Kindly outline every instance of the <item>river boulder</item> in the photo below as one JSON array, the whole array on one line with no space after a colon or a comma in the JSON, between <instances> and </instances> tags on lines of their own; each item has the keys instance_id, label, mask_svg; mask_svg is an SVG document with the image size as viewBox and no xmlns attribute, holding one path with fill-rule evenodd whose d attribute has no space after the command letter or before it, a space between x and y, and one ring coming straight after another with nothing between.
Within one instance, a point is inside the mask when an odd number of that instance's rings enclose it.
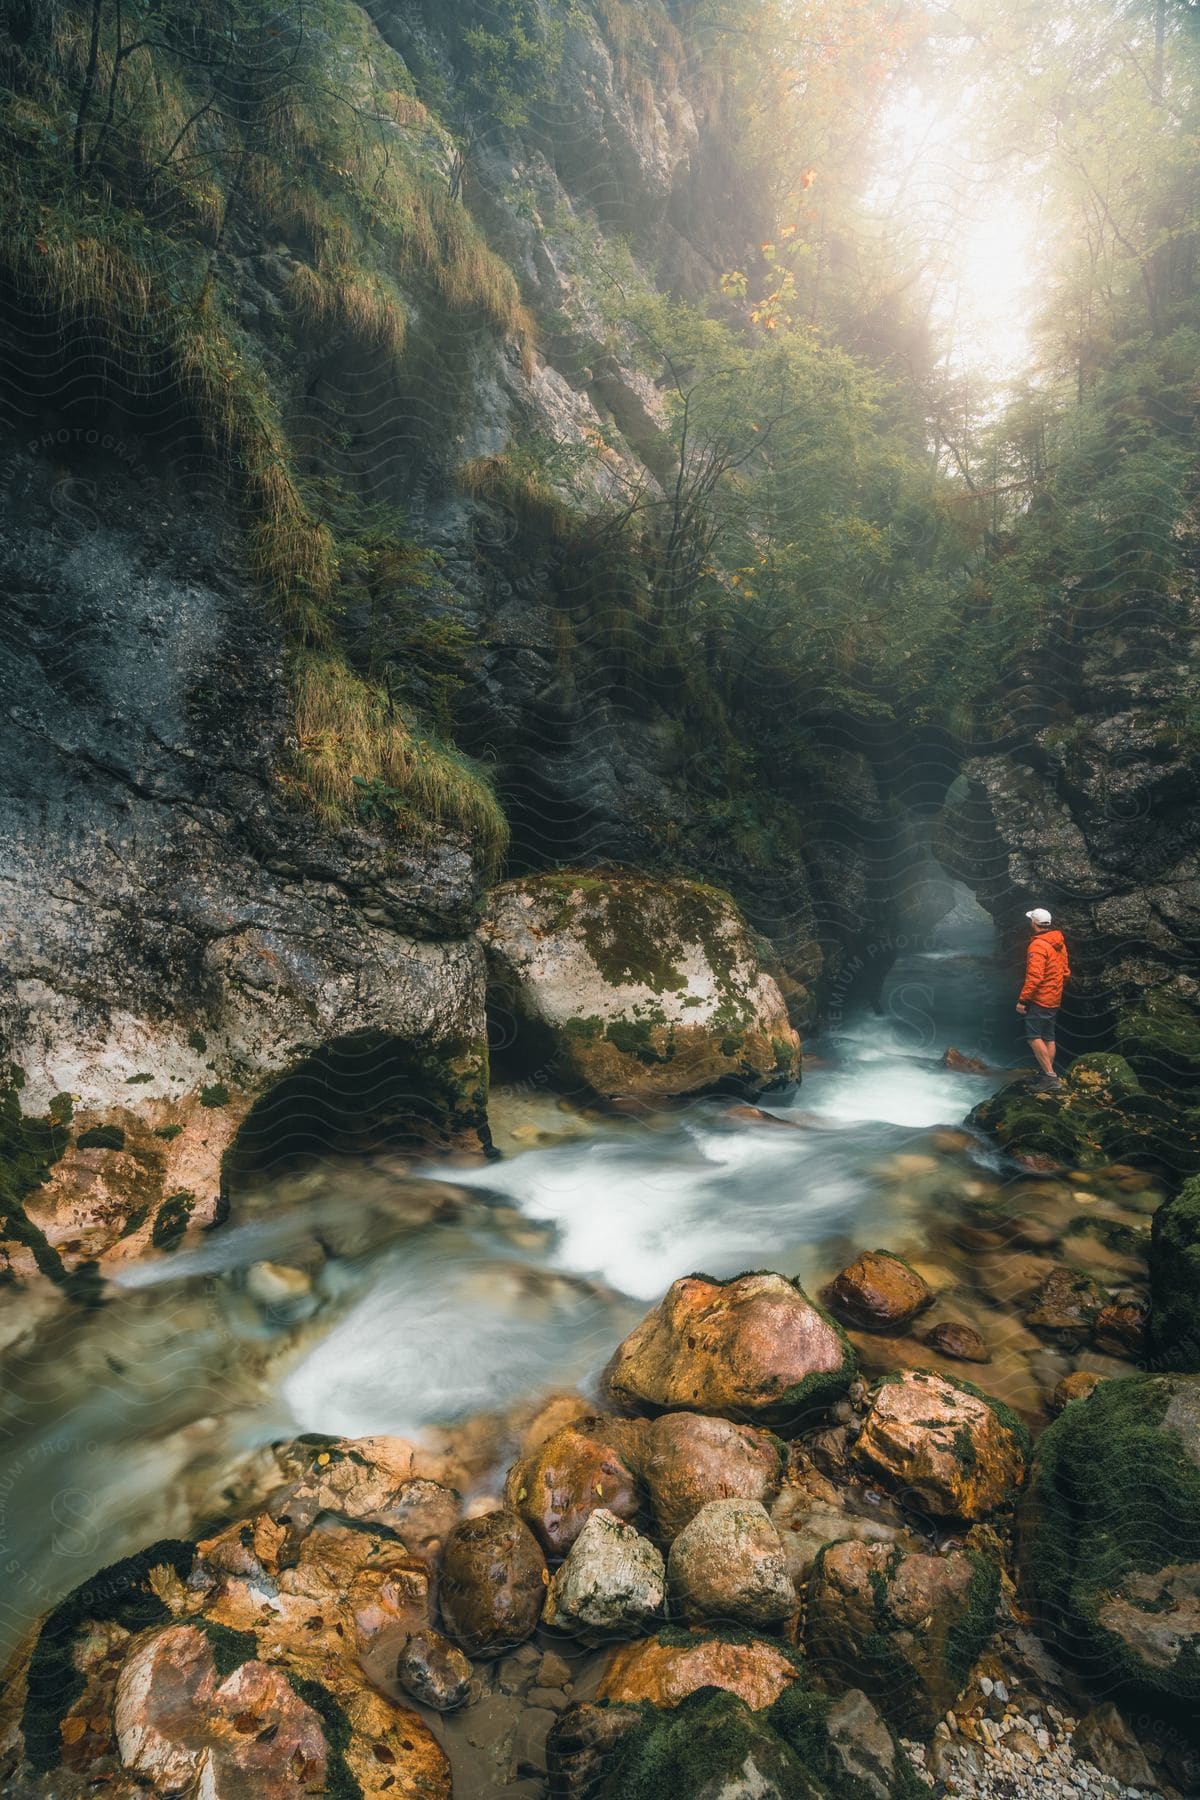
<instances>
[{"instance_id":1,"label":"river boulder","mask_svg":"<svg viewBox=\"0 0 1200 1800\"><path fill-rule=\"evenodd\" d=\"M1190 1104L1181 1109L1177 1097L1142 1084L1132 1066L1120 1055L1096 1051L1073 1061L1058 1091L1047 1093L1031 1088L1026 1078L1011 1082L972 1111L969 1122L993 1136L1010 1155L1032 1168L1067 1167L1093 1171L1118 1162L1173 1175L1200 1168L1200 1109Z\"/></svg>"},{"instance_id":2,"label":"river boulder","mask_svg":"<svg viewBox=\"0 0 1200 1800\"><path fill-rule=\"evenodd\" d=\"M405 1691L417 1701L435 1711L444 1712L455 1710L466 1703L470 1695L472 1676L471 1664L463 1653L439 1632L428 1630L415 1633L404 1644L397 1661L396 1678Z\"/></svg>"},{"instance_id":3,"label":"river boulder","mask_svg":"<svg viewBox=\"0 0 1200 1800\"><path fill-rule=\"evenodd\" d=\"M1090 1342L1095 1321L1108 1299L1108 1295L1092 1278L1080 1271L1064 1265L1058 1265L1050 1270L1025 1314L1025 1324L1051 1341L1069 1349Z\"/></svg>"},{"instance_id":4,"label":"river boulder","mask_svg":"<svg viewBox=\"0 0 1200 1800\"><path fill-rule=\"evenodd\" d=\"M604 1381L615 1402L631 1411L687 1410L781 1428L798 1425L845 1392L856 1370L854 1354L841 1329L792 1282L777 1273L759 1272L723 1281L699 1274L676 1281L662 1300L620 1345L605 1372Z\"/></svg>"},{"instance_id":5,"label":"river boulder","mask_svg":"<svg viewBox=\"0 0 1200 1800\"><path fill-rule=\"evenodd\" d=\"M729 1622L761 1628L779 1625L797 1611L797 1597L780 1537L761 1502L736 1499L710 1501L697 1514L672 1542L667 1567L668 1588L672 1617L698 1622Z\"/></svg>"},{"instance_id":6,"label":"river boulder","mask_svg":"<svg viewBox=\"0 0 1200 1800\"><path fill-rule=\"evenodd\" d=\"M1156 1367L1200 1371L1200 1177L1193 1177L1154 1213L1148 1259L1151 1289L1149 1332Z\"/></svg>"},{"instance_id":7,"label":"river boulder","mask_svg":"<svg viewBox=\"0 0 1200 1800\"><path fill-rule=\"evenodd\" d=\"M960 1321L945 1321L937 1323L924 1335L923 1342L943 1355L955 1360L977 1363L988 1363L991 1359L991 1353L984 1339L974 1327Z\"/></svg>"},{"instance_id":8,"label":"river boulder","mask_svg":"<svg viewBox=\"0 0 1200 1800\"><path fill-rule=\"evenodd\" d=\"M807 1659L836 1687L855 1684L872 1697L896 1726L925 1738L955 1700L994 1626L1000 1574L992 1560L967 1550L935 1555L876 1544L842 1541L823 1550L809 1583L806 1634Z\"/></svg>"},{"instance_id":9,"label":"river boulder","mask_svg":"<svg viewBox=\"0 0 1200 1800\"><path fill-rule=\"evenodd\" d=\"M618 1703L648 1701L658 1707L673 1707L699 1688L714 1687L736 1694L756 1711L772 1704L798 1677L799 1661L780 1644L742 1635L738 1641L728 1641L720 1636L671 1628L654 1636L613 1650L596 1691L598 1699Z\"/></svg>"},{"instance_id":10,"label":"river boulder","mask_svg":"<svg viewBox=\"0 0 1200 1800\"><path fill-rule=\"evenodd\" d=\"M1116 1699L1157 1716L1165 1715L1196 1739L1200 1696L1200 1375L1168 1373L1105 1380L1084 1403L1068 1405L1038 1441L1028 1491L1019 1514L1019 1569L1021 1593L1038 1630L1075 1662L1082 1677L1105 1699Z\"/></svg>"},{"instance_id":11,"label":"river boulder","mask_svg":"<svg viewBox=\"0 0 1200 1800\"><path fill-rule=\"evenodd\" d=\"M932 1304L935 1297L933 1291L921 1276L900 1258L887 1251L865 1251L836 1277L822 1296L832 1312L847 1325L866 1330L893 1330L901 1328Z\"/></svg>"},{"instance_id":12,"label":"river boulder","mask_svg":"<svg viewBox=\"0 0 1200 1800\"><path fill-rule=\"evenodd\" d=\"M658 1537L669 1543L710 1500L733 1498L770 1503L779 1492L786 1459L786 1446L770 1433L718 1417L684 1412L662 1414L648 1424L643 1442L642 1469Z\"/></svg>"},{"instance_id":13,"label":"river boulder","mask_svg":"<svg viewBox=\"0 0 1200 1800\"><path fill-rule=\"evenodd\" d=\"M562 1081L608 1098L658 1098L718 1089L750 1095L799 1078L800 1046L775 977L762 963L758 945L730 896L701 884L628 874L557 871L511 881L493 889L480 935L488 957L493 1011L503 1017L516 1045L541 1066L552 1063Z\"/></svg>"},{"instance_id":14,"label":"river boulder","mask_svg":"<svg viewBox=\"0 0 1200 1800\"><path fill-rule=\"evenodd\" d=\"M666 1575L662 1555L651 1542L607 1509L599 1508L589 1515L564 1562L551 1580L542 1621L549 1626L577 1634L585 1640L636 1635L663 1612Z\"/></svg>"},{"instance_id":15,"label":"river boulder","mask_svg":"<svg viewBox=\"0 0 1200 1800\"><path fill-rule=\"evenodd\" d=\"M511 1467L505 1485L506 1503L530 1526L548 1557L563 1558L574 1544L590 1515L603 1507L620 1520L637 1521L642 1513L641 1489L637 1472L643 1424L639 1421L593 1415L564 1426Z\"/></svg>"},{"instance_id":16,"label":"river boulder","mask_svg":"<svg viewBox=\"0 0 1200 1800\"><path fill-rule=\"evenodd\" d=\"M544 1557L532 1532L513 1511L499 1510L460 1522L448 1536L442 1565L441 1598L443 1620L450 1636L471 1656L495 1655L523 1643L535 1631L543 1607L549 1578Z\"/></svg>"},{"instance_id":17,"label":"river boulder","mask_svg":"<svg viewBox=\"0 0 1200 1800\"><path fill-rule=\"evenodd\" d=\"M850 1454L854 1465L903 1493L908 1502L937 1517L982 1520L1013 1498L1024 1479L1029 1434L1011 1410L961 1383L922 1371L908 1371L883 1379L873 1390L870 1407Z\"/></svg>"}]
</instances>

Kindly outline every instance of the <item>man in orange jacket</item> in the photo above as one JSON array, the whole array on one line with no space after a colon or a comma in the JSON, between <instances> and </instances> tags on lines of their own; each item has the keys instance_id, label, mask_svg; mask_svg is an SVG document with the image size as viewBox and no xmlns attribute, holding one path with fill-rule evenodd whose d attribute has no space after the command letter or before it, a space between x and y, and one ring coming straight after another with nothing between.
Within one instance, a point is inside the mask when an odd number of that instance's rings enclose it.
<instances>
[{"instance_id":1,"label":"man in orange jacket","mask_svg":"<svg viewBox=\"0 0 1200 1800\"><path fill-rule=\"evenodd\" d=\"M1031 935L1027 953L1026 971L1016 1010L1025 1017L1026 1038L1042 1073L1030 1084L1038 1091L1052 1091L1061 1087L1061 1081L1054 1072L1056 1015L1062 998L1064 984L1070 974L1066 947L1061 931L1053 929L1050 911L1039 907L1027 912Z\"/></svg>"}]
</instances>

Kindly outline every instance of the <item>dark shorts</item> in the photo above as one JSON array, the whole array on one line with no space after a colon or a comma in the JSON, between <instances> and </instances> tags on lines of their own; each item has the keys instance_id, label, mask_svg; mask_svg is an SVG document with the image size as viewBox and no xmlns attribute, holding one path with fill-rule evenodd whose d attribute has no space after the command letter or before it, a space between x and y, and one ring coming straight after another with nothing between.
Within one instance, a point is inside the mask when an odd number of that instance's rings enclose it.
<instances>
[{"instance_id":1,"label":"dark shorts","mask_svg":"<svg viewBox=\"0 0 1200 1800\"><path fill-rule=\"evenodd\" d=\"M1057 1008L1046 1008L1029 1004L1025 1013L1025 1034L1027 1039L1039 1039L1048 1043L1055 1043L1055 1031Z\"/></svg>"}]
</instances>

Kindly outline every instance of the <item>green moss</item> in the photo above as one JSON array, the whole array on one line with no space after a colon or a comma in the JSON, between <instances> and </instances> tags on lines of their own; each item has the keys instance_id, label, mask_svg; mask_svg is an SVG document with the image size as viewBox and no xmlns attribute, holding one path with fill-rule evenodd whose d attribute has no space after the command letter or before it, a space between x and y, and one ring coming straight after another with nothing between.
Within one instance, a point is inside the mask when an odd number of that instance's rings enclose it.
<instances>
[{"instance_id":1,"label":"green moss","mask_svg":"<svg viewBox=\"0 0 1200 1800\"><path fill-rule=\"evenodd\" d=\"M204 1634L212 1651L214 1664L219 1679L223 1680L245 1663L258 1660L258 1646L256 1637L252 1632L239 1630L199 1617L195 1622Z\"/></svg>"},{"instance_id":2,"label":"green moss","mask_svg":"<svg viewBox=\"0 0 1200 1800\"><path fill-rule=\"evenodd\" d=\"M187 1040L188 1046L199 1054L206 1053L208 1046L205 1034L194 1028L188 1035Z\"/></svg>"},{"instance_id":3,"label":"green moss","mask_svg":"<svg viewBox=\"0 0 1200 1800\"><path fill-rule=\"evenodd\" d=\"M49 1116L56 1124L66 1125L72 1122L74 1111L74 1096L65 1091L57 1093L51 1098L48 1109Z\"/></svg>"},{"instance_id":4,"label":"green moss","mask_svg":"<svg viewBox=\"0 0 1200 1800\"><path fill-rule=\"evenodd\" d=\"M690 1695L670 1711L651 1712L621 1737L606 1767L600 1793L604 1800L693 1800L738 1786L738 1778L747 1762L751 1760L761 1782L771 1784L771 1791L789 1794L821 1793L805 1781L805 1772L795 1752L762 1716L754 1714L736 1695L708 1687Z\"/></svg>"},{"instance_id":5,"label":"green moss","mask_svg":"<svg viewBox=\"0 0 1200 1800\"><path fill-rule=\"evenodd\" d=\"M834 1702L830 1697L797 1682L786 1689L765 1714L772 1727L796 1753L803 1766L821 1780L828 1794L838 1800L874 1800L875 1791L864 1782L846 1774L829 1741L828 1716ZM892 1733L895 1760L890 1790L893 1800L927 1800L928 1792L919 1782L906 1755Z\"/></svg>"},{"instance_id":6,"label":"green moss","mask_svg":"<svg viewBox=\"0 0 1200 1800\"><path fill-rule=\"evenodd\" d=\"M186 1231L195 1203L195 1198L189 1191L181 1191L167 1197L157 1212L151 1234L151 1242L156 1248L166 1251L175 1250Z\"/></svg>"},{"instance_id":7,"label":"green moss","mask_svg":"<svg viewBox=\"0 0 1200 1800\"><path fill-rule=\"evenodd\" d=\"M21 1721L27 1759L35 1771L42 1774L59 1765L61 1746L59 1721L84 1691L85 1679L75 1666L72 1653L81 1628L92 1621L114 1621L132 1633L168 1622L171 1615L146 1582L147 1573L156 1566L170 1566L181 1579L189 1573L196 1553L193 1542L161 1539L141 1552L108 1565L69 1593L49 1613L41 1626L29 1665L26 1697Z\"/></svg>"},{"instance_id":8,"label":"green moss","mask_svg":"<svg viewBox=\"0 0 1200 1800\"><path fill-rule=\"evenodd\" d=\"M182 1134L184 1127L178 1124L170 1124L155 1129L154 1136L168 1142Z\"/></svg>"},{"instance_id":9,"label":"green moss","mask_svg":"<svg viewBox=\"0 0 1200 1800\"><path fill-rule=\"evenodd\" d=\"M1192 1424L1192 1444L1164 1423L1169 1406L1177 1400L1185 1422L1200 1400L1195 1376L1134 1375L1102 1382L1085 1405L1070 1405L1039 1439L1030 1485L1020 1516L1020 1571L1023 1596L1038 1630L1102 1687L1106 1698L1122 1699L1194 1732L1200 1715L1200 1667L1194 1646L1158 1667L1101 1623L1099 1614L1107 1596L1119 1593L1135 1572L1155 1573L1168 1564L1200 1561L1200 1477Z\"/></svg>"},{"instance_id":10,"label":"green moss","mask_svg":"<svg viewBox=\"0 0 1200 1800\"><path fill-rule=\"evenodd\" d=\"M333 1694L318 1684L285 1669L283 1673L295 1693L320 1718L328 1750L324 1792L335 1800L363 1800L361 1786L353 1775L346 1760L346 1752L352 1739L352 1727L344 1710Z\"/></svg>"},{"instance_id":11,"label":"green moss","mask_svg":"<svg viewBox=\"0 0 1200 1800\"><path fill-rule=\"evenodd\" d=\"M562 1025L565 1035L578 1040L590 1042L600 1037L604 1030L604 1022L599 1015L589 1015L570 1018Z\"/></svg>"},{"instance_id":12,"label":"green moss","mask_svg":"<svg viewBox=\"0 0 1200 1800\"><path fill-rule=\"evenodd\" d=\"M669 1050L660 1053L652 1041L652 1027L648 1021L640 1019L612 1020L605 1029L605 1037L620 1053L632 1056L649 1065L671 1059Z\"/></svg>"},{"instance_id":13,"label":"green moss","mask_svg":"<svg viewBox=\"0 0 1200 1800\"><path fill-rule=\"evenodd\" d=\"M120 1126L104 1125L88 1129L76 1139L78 1149L88 1149L123 1150L125 1145L125 1132Z\"/></svg>"},{"instance_id":14,"label":"green moss","mask_svg":"<svg viewBox=\"0 0 1200 1800\"><path fill-rule=\"evenodd\" d=\"M201 1088L199 1096L200 1104L207 1108L218 1108L226 1106L230 1099L230 1092L224 1084L217 1083Z\"/></svg>"},{"instance_id":15,"label":"green moss","mask_svg":"<svg viewBox=\"0 0 1200 1800\"><path fill-rule=\"evenodd\" d=\"M119 1235L120 1239L130 1237L141 1228L149 1214L150 1209L148 1204L134 1209L128 1216Z\"/></svg>"},{"instance_id":16,"label":"green moss","mask_svg":"<svg viewBox=\"0 0 1200 1800\"><path fill-rule=\"evenodd\" d=\"M1000 1596L1000 1574L997 1564L989 1557L967 1549L972 1566L972 1574L967 1588L965 1610L947 1632L946 1663L958 1687L964 1686L969 1672L993 1633Z\"/></svg>"},{"instance_id":17,"label":"green moss","mask_svg":"<svg viewBox=\"0 0 1200 1800\"><path fill-rule=\"evenodd\" d=\"M1192 1177L1173 1198L1161 1205L1153 1216L1148 1259L1151 1304L1149 1326L1151 1348L1156 1368L1200 1370L1200 1178Z\"/></svg>"},{"instance_id":18,"label":"green moss","mask_svg":"<svg viewBox=\"0 0 1200 1800\"><path fill-rule=\"evenodd\" d=\"M953 1446L956 1457L960 1464L965 1470L970 1471L976 1466L978 1458L973 1439L969 1430L965 1426L959 1428L954 1435Z\"/></svg>"},{"instance_id":19,"label":"green moss","mask_svg":"<svg viewBox=\"0 0 1200 1800\"><path fill-rule=\"evenodd\" d=\"M141 1085L151 1083L154 1079L154 1075L150 1072L138 1072L126 1078L126 1085Z\"/></svg>"}]
</instances>

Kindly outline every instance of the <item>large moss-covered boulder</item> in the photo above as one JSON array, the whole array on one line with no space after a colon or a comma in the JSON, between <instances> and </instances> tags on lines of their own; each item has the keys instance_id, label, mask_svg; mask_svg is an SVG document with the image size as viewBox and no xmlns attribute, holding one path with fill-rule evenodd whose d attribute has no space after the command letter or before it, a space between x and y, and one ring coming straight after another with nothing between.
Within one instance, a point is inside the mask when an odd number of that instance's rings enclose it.
<instances>
[{"instance_id":1,"label":"large moss-covered boulder","mask_svg":"<svg viewBox=\"0 0 1200 1800\"><path fill-rule=\"evenodd\" d=\"M1174 1197L1160 1206L1154 1215L1148 1257L1151 1284L1150 1341L1155 1367L1200 1370L1200 1177L1192 1177Z\"/></svg>"},{"instance_id":2,"label":"large moss-covered boulder","mask_svg":"<svg viewBox=\"0 0 1200 1800\"><path fill-rule=\"evenodd\" d=\"M1068 1406L1038 1441L1029 1490L1020 1514L1020 1573L1023 1596L1038 1630L1073 1660L1094 1692L1170 1718L1194 1736L1200 1735L1200 1375L1158 1373L1105 1381L1088 1398Z\"/></svg>"},{"instance_id":3,"label":"large moss-covered boulder","mask_svg":"<svg viewBox=\"0 0 1200 1800\"><path fill-rule=\"evenodd\" d=\"M1060 1089L1050 1094L1031 1088L1025 1079L1011 1082L972 1111L969 1122L993 1136L1013 1157L1038 1168L1053 1165L1089 1169L1124 1163L1140 1168L1163 1169L1175 1175L1200 1166L1200 1109L1179 1106L1173 1096L1144 1087L1130 1063L1120 1055L1100 1051L1075 1059Z\"/></svg>"},{"instance_id":4,"label":"large moss-covered boulder","mask_svg":"<svg viewBox=\"0 0 1200 1800\"><path fill-rule=\"evenodd\" d=\"M723 1281L699 1274L676 1281L662 1300L618 1347L603 1378L615 1402L631 1411L654 1413L681 1409L781 1428L795 1427L846 1392L856 1368L854 1353L838 1325L785 1276L764 1270Z\"/></svg>"},{"instance_id":5,"label":"large moss-covered boulder","mask_svg":"<svg viewBox=\"0 0 1200 1800\"><path fill-rule=\"evenodd\" d=\"M554 1067L562 1081L608 1098L658 1098L717 1089L752 1094L799 1077L800 1046L774 975L762 966L755 940L729 895L703 885L633 875L568 871L544 874L504 884L493 890L481 933L489 960L493 1012L501 1015L510 1038L526 1059Z\"/></svg>"},{"instance_id":6,"label":"large moss-covered boulder","mask_svg":"<svg viewBox=\"0 0 1200 1800\"><path fill-rule=\"evenodd\" d=\"M1138 1006L1122 1013L1114 1033L1116 1046L1147 1089L1181 1091L1191 1095L1193 1105L1200 1096L1200 1014L1182 995L1167 988L1148 991Z\"/></svg>"}]
</instances>

